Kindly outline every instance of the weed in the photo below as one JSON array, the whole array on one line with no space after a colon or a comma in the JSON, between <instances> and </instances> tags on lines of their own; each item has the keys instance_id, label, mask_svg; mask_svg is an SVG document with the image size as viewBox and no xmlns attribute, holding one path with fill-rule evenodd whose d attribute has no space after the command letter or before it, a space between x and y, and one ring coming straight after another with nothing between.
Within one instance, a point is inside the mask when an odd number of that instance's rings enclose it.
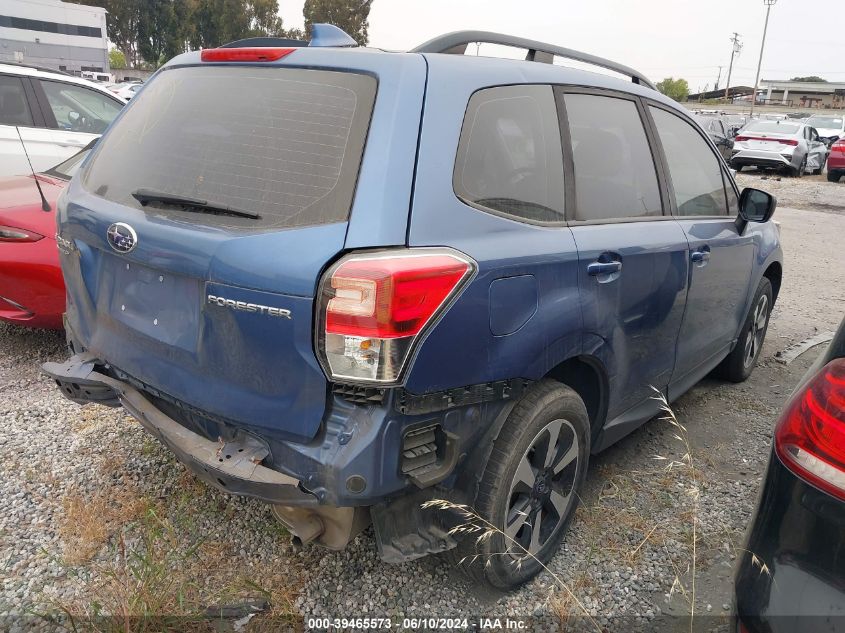
<instances>
[{"instance_id":1,"label":"weed","mask_svg":"<svg viewBox=\"0 0 845 633\"><path fill-rule=\"evenodd\" d=\"M122 490L117 495L108 489L99 491L89 498L76 491L70 492L63 500L64 509L58 532L64 544L64 560L71 564L77 564L91 559L109 539L123 524L137 519L152 507L150 500L139 494L137 490L131 488Z\"/></svg>"}]
</instances>

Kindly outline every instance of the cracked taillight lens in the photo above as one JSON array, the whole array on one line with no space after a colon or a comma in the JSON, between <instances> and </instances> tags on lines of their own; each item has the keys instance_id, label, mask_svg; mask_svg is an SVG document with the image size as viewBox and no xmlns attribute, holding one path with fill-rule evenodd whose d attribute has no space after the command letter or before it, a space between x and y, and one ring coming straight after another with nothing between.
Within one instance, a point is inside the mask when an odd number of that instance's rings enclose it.
<instances>
[{"instance_id":1,"label":"cracked taillight lens","mask_svg":"<svg viewBox=\"0 0 845 633\"><path fill-rule=\"evenodd\" d=\"M320 286L317 332L317 346L326 372L332 380L353 382L386 384L397 383L413 349L434 322L445 310L475 271L475 264L467 257L450 249L402 249L372 253L351 254L343 258L325 274Z\"/></svg>"}]
</instances>

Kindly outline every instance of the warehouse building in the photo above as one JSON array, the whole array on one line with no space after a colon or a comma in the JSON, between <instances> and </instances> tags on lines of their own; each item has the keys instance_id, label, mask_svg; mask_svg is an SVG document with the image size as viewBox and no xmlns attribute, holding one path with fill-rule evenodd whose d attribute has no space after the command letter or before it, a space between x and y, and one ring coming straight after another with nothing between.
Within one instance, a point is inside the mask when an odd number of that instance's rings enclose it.
<instances>
[{"instance_id":1,"label":"warehouse building","mask_svg":"<svg viewBox=\"0 0 845 633\"><path fill-rule=\"evenodd\" d=\"M798 108L845 109L845 82L799 82L787 80L761 80L757 98L768 104L781 105Z\"/></svg>"},{"instance_id":2,"label":"warehouse building","mask_svg":"<svg viewBox=\"0 0 845 633\"><path fill-rule=\"evenodd\" d=\"M69 3L58 0L1 0L0 5L0 62L13 62L41 66L76 74L86 71L109 72L106 20L106 10L102 8Z\"/></svg>"}]
</instances>

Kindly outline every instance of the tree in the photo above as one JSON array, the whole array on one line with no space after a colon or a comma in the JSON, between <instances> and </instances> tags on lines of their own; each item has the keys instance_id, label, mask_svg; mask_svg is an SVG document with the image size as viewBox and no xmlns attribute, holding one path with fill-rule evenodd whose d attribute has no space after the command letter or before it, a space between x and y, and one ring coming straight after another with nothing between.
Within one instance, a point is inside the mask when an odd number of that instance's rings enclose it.
<instances>
[{"instance_id":1,"label":"tree","mask_svg":"<svg viewBox=\"0 0 845 633\"><path fill-rule=\"evenodd\" d=\"M805 77L794 77L789 81L799 82L822 83L826 83L828 81L818 76L807 76Z\"/></svg>"},{"instance_id":2,"label":"tree","mask_svg":"<svg viewBox=\"0 0 845 633\"><path fill-rule=\"evenodd\" d=\"M178 39L178 25L175 18L174 3L170 0L137 0L141 10L137 26L137 45L140 56L153 67L157 68L166 60L165 51L172 50L171 40Z\"/></svg>"},{"instance_id":3,"label":"tree","mask_svg":"<svg viewBox=\"0 0 845 633\"><path fill-rule=\"evenodd\" d=\"M109 65L111 69L120 68L126 68L126 60L125 56L121 51L116 48L112 48L108 53L109 61Z\"/></svg>"},{"instance_id":4,"label":"tree","mask_svg":"<svg viewBox=\"0 0 845 633\"><path fill-rule=\"evenodd\" d=\"M190 30L186 36L190 49L214 47L240 39L263 36L290 37L297 34L285 31L282 20L278 15L278 0L186 0L193 4L190 21Z\"/></svg>"},{"instance_id":5,"label":"tree","mask_svg":"<svg viewBox=\"0 0 845 633\"><path fill-rule=\"evenodd\" d=\"M303 11L305 22L306 32L310 34L312 23L326 23L333 24L347 33L361 45L365 46L368 42L368 17L373 0L305 0Z\"/></svg>"},{"instance_id":6,"label":"tree","mask_svg":"<svg viewBox=\"0 0 845 633\"><path fill-rule=\"evenodd\" d=\"M130 67L136 67L140 60L137 44L137 32L140 9L138 3L131 0L106 0L102 3L107 11L107 33L109 38L123 54L125 60Z\"/></svg>"},{"instance_id":7,"label":"tree","mask_svg":"<svg viewBox=\"0 0 845 633\"><path fill-rule=\"evenodd\" d=\"M689 94L689 87L687 81L681 78L677 79L670 77L656 84L656 88L663 94L679 102L686 100Z\"/></svg>"}]
</instances>

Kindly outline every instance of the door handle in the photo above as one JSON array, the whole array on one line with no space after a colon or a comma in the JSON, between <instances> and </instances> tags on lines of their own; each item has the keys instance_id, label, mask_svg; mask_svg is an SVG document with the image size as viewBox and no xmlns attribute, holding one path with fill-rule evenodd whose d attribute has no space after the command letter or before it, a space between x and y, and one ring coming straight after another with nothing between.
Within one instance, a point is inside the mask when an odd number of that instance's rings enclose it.
<instances>
[{"instance_id":1,"label":"door handle","mask_svg":"<svg viewBox=\"0 0 845 633\"><path fill-rule=\"evenodd\" d=\"M600 262L597 261L589 264L587 267L587 271L589 275L594 276L610 274L621 272L622 268L622 261Z\"/></svg>"},{"instance_id":2,"label":"door handle","mask_svg":"<svg viewBox=\"0 0 845 633\"><path fill-rule=\"evenodd\" d=\"M691 262L696 264L700 266L704 266L709 261L711 253L709 247L705 246L700 250L693 251L690 256Z\"/></svg>"}]
</instances>

